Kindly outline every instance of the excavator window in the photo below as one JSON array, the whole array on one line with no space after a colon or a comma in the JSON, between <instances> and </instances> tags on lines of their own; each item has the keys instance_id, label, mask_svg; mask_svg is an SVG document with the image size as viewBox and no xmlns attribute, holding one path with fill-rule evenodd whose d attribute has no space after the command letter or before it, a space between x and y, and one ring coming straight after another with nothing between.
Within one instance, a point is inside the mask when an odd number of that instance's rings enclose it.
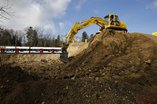
<instances>
[{"instance_id":1,"label":"excavator window","mask_svg":"<svg viewBox=\"0 0 157 104\"><path fill-rule=\"evenodd\" d=\"M118 21L119 21L119 20L118 16L115 16L115 20Z\"/></svg>"},{"instance_id":2,"label":"excavator window","mask_svg":"<svg viewBox=\"0 0 157 104\"><path fill-rule=\"evenodd\" d=\"M104 19L109 18L109 15L106 15L104 18Z\"/></svg>"},{"instance_id":3,"label":"excavator window","mask_svg":"<svg viewBox=\"0 0 157 104\"><path fill-rule=\"evenodd\" d=\"M115 16L115 20L114 21L116 25L116 26L120 26L120 24L118 16Z\"/></svg>"},{"instance_id":4,"label":"excavator window","mask_svg":"<svg viewBox=\"0 0 157 104\"><path fill-rule=\"evenodd\" d=\"M120 22L118 16L116 15L110 15L110 25L119 26L120 26Z\"/></svg>"},{"instance_id":5,"label":"excavator window","mask_svg":"<svg viewBox=\"0 0 157 104\"><path fill-rule=\"evenodd\" d=\"M105 18L103 19L107 22L106 24L107 26L109 22L109 18Z\"/></svg>"},{"instance_id":6,"label":"excavator window","mask_svg":"<svg viewBox=\"0 0 157 104\"><path fill-rule=\"evenodd\" d=\"M113 25L114 25L114 15L111 15L110 18L110 24Z\"/></svg>"}]
</instances>

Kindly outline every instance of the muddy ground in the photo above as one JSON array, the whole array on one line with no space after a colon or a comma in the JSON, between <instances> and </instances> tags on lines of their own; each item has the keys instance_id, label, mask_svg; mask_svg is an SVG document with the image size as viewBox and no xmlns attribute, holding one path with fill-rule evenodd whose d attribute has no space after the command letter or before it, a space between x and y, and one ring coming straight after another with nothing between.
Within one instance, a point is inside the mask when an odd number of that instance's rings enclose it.
<instances>
[{"instance_id":1,"label":"muddy ground","mask_svg":"<svg viewBox=\"0 0 157 104\"><path fill-rule=\"evenodd\" d=\"M0 98L1 104L81 104L79 103L86 104L156 104L157 100L157 55L156 57L157 50L157 46L156 37L152 37L138 33L127 33L111 31L103 31L98 35L97 35L89 42L89 46L83 51L75 57L72 61L67 64L62 63L58 60L49 60L31 61L33 62L26 61L22 62L10 61L12 56L1 56L0 75Z\"/></svg>"}]
</instances>

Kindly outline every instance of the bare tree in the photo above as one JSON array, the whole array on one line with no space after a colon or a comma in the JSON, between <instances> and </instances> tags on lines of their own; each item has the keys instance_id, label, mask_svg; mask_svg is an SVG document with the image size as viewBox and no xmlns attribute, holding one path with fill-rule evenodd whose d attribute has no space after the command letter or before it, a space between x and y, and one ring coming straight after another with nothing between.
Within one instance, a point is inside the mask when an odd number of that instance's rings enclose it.
<instances>
[{"instance_id":1,"label":"bare tree","mask_svg":"<svg viewBox=\"0 0 157 104\"><path fill-rule=\"evenodd\" d=\"M8 19L9 14L8 11L9 7L10 8L8 4L8 0L6 0L6 3L0 5L0 19Z\"/></svg>"}]
</instances>

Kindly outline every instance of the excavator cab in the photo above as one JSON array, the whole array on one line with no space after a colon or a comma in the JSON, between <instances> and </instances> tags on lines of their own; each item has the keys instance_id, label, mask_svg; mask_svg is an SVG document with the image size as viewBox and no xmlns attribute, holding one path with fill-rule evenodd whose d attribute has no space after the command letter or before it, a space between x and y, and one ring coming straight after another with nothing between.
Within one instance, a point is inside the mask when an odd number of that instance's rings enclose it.
<instances>
[{"instance_id":1,"label":"excavator cab","mask_svg":"<svg viewBox=\"0 0 157 104\"><path fill-rule=\"evenodd\" d=\"M115 25L116 27L116 22L119 22L119 19L117 15L113 14L108 14L110 15L106 15L104 18L104 19L108 24L106 25L113 25L114 26Z\"/></svg>"},{"instance_id":2,"label":"excavator cab","mask_svg":"<svg viewBox=\"0 0 157 104\"><path fill-rule=\"evenodd\" d=\"M118 16L115 14L109 14L105 16L104 19L106 21L105 28L108 29L121 30L127 31L126 26L126 24L124 22L120 21Z\"/></svg>"}]
</instances>

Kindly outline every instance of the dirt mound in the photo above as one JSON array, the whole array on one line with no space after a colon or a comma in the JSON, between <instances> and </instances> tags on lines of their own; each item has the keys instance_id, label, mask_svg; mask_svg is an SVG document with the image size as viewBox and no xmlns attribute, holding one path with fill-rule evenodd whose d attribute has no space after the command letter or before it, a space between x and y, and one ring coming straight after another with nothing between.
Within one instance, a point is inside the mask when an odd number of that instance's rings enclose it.
<instances>
[{"instance_id":1,"label":"dirt mound","mask_svg":"<svg viewBox=\"0 0 157 104\"><path fill-rule=\"evenodd\" d=\"M153 102L157 102L157 81L156 83L157 77L157 55L156 57L157 49L157 43L148 36L138 33L127 33L111 31L104 31L100 33L101 34L95 36L91 42L90 40L89 46L86 50L79 54L74 60L64 67L60 73L56 76L56 78L79 79L89 79L97 81L101 81L106 80L111 82L118 83L122 86L126 86L132 94L132 96L127 92L125 92L129 95L126 97L132 98L132 100L132 101L136 101L136 103L140 104L143 102L151 103L156 104ZM125 90L121 90L119 93L124 91ZM111 84L110 87L112 86ZM151 96L153 95L154 97Z\"/></svg>"},{"instance_id":2,"label":"dirt mound","mask_svg":"<svg viewBox=\"0 0 157 104\"><path fill-rule=\"evenodd\" d=\"M155 81L156 77L151 75L157 74L157 55L156 57L157 49L157 43L153 41L147 37L141 34L135 33L131 33L133 34L119 32L111 31L105 31L103 32L102 32L98 35L93 38L93 39L90 43L88 48L80 54L70 63L62 70L61 75L61 76L65 78L65 77L70 78L68 77L81 78L101 78L111 80L120 80L136 78L147 77L151 79L151 81Z\"/></svg>"},{"instance_id":3,"label":"dirt mound","mask_svg":"<svg viewBox=\"0 0 157 104\"><path fill-rule=\"evenodd\" d=\"M68 51L68 55L69 57L73 57L77 55L81 52L88 47L88 43L84 42L79 42L77 43L76 41L75 43L71 43L68 48L67 51Z\"/></svg>"},{"instance_id":4,"label":"dirt mound","mask_svg":"<svg viewBox=\"0 0 157 104\"><path fill-rule=\"evenodd\" d=\"M144 35L151 39L155 41L153 42L157 42L157 36L151 35Z\"/></svg>"}]
</instances>

